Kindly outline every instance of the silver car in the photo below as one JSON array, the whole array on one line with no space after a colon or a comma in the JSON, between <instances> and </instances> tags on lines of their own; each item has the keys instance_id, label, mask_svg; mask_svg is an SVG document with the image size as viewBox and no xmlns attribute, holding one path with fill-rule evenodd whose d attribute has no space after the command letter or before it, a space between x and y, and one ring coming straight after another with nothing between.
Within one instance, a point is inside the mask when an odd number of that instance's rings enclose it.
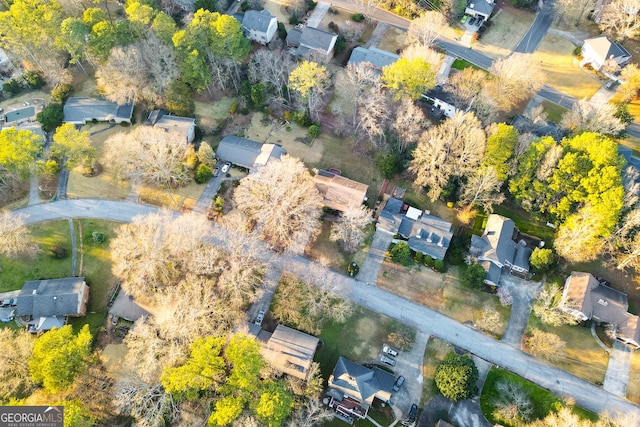
<instances>
[{"instance_id":1,"label":"silver car","mask_svg":"<svg viewBox=\"0 0 640 427\"><path fill-rule=\"evenodd\" d=\"M395 366L396 365L396 361L393 359L385 355L382 355L380 359L383 362L391 366Z\"/></svg>"},{"instance_id":2,"label":"silver car","mask_svg":"<svg viewBox=\"0 0 640 427\"><path fill-rule=\"evenodd\" d=\"M255 325L261 326L264 319L265 312L261 310L260 310L254 323L255 323Z\"/></svg>"}]
</instances>

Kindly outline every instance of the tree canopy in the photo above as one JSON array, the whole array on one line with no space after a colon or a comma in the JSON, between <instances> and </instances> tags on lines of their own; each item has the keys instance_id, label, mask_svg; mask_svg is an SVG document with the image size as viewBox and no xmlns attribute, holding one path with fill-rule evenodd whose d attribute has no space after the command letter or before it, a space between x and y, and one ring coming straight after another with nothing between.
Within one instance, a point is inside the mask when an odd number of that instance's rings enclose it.
<instances>
[{"instance_id":1,"label":"tree canopy","mask_svg":"<svg viewBox=\"0 0 640 427\"><path fill-rule=\"evenodd\" d=\"M419 99L422 94L435 86L435 75L430 64L425 60L421 58L410 59L406 58L401 58L394 63L383 68L382 79L387 87L394 93L394 97L396 101L406 96L414 100Z\"/></svg>"},{"instance_id":2,"label":"tree canopy","mask_svg":"<svg viewBox=\"0 0 640 427\"><path fill-rule=\"evenodd\" d=\"M437 367L434 379L436 386L440 392L447 398L454 401L458 401L472 397L477 393L477 382L479 375L478 370L472 359L465 355L459 356L454 353L450 353L441 364Z\"/></svg>"},{"instance_id":3,"label":"tree canopy","mask_svg":"<svg viewBox=\"0 0 640 427\"><path fill-rule=\"evenodd\" d=\"M13 128L4 129L0 131L0 166L10 172L15 173L21 177L25 177L29 175L42 148L42 138L36 134L28 130L19 130Z\"/></svg>"}]
</instances>

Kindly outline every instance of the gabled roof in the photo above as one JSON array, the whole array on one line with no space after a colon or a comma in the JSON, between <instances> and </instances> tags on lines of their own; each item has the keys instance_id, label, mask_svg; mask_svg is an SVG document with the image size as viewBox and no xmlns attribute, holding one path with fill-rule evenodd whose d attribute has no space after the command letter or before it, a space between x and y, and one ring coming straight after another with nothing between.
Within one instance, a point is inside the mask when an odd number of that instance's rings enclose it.
<instances>
[{"instance_id":1,"label":"gabled roof","mask_svg":"<svg viewBox=\"0 0 640 427\"><path fill-rule=\"evenodd\" d=\"M436 86L422 96L428 99L437 99L441 101L450 105L454 105L453 96L448 92L443 89L442 86Z\"/></svg>"},{"instance_id":2,"label":"gabled roof","mask_svg":"<svg viewBox=\"0 0 640 427\"><path fill-rule=\"evenodd\" d=\"M495 5L493 2L489 2L486 0L470 0L466 8L482 14L487 16L491 15L493 9Z\"/></svg>"},{"instance_id":3,"label":"gabled roof","mask_svg":"<svg viewBox=\"0 0 640 427\"><path fill-rule=\"evenodd\" d=\"M379 215L377 225L376 223L376 228L381 230L386 231L391 234L397 234L403 219L403 216L398 213L394 213L390 211L383 209Z\"/></svg>"},{"instance_id":4,"label":"gabled roof","mask_svg":"<svg viewBox=\"0 0 640 427\"><path fill-rule=\"evenodd\" d=\"M189 142L193 137L193 129L195 126L195 118L183 117L172 115L163 110L159 109L160 110L154 110L149 114L148 118L145 122L145 124L151 125L155 128L159 128L176 133Z\"/></svg>"},{"instance_id":5,"label":"gabled roof","mask_svg":"<svg viewBox=\"0 0 640 427\"><path fill-rule=\"evenodd\" d=\"M499 286L500 279L502 271L500 267L493 263L489 261L481 261L479 264L485 269L486 273L485 282L493 286Z\"/></svg>"},{"instance_id":6,"label":"gabled roof","mask_svg":"<svg viewBox=\"0 0 640 427\"><path fill-rule=\"evenodd\" d=\"M278 325L273 333L266 343L260 348L264 358L275 368L287 374L303 380L305 380L311 365L319 340L318 338L288 327L282 325Z\"/></svg>"},{"instance_id":7,"label":"gabled roof","mask_svg":"<svg viewBox=\"0 0 640 427\"><path fill-rule=\"evenodd\" d=\"M411 237L409 237L408 242L411 249L430 256L435 259L443 260L450 244L453 234L452 224L445 220L435 216L427 214L423 214L418 220L412 221Z\"/></svg>"},{"instance_id":8,"label":"gabled roof","mask_svg":"<svg viewBox=\"0 0 640 427\"><path fill-rule=\"evenodd\" d=\"M65 321L64 317L40 317L35 325L35 331L48 331L54 328L61 328L65 325Z\"/></svg>"},{"instance_id":9,"label":"gabled roof","mask_svg":"<svg viewBox=\"0 0 640 427\"><path fill-rule=\"evenodd\" d=\"M530 258L532 253L532 249L526 246L526 243L522 240L517 246L515 255L513 261L513 266L521 268L529 272L530 266Z\"/></svg>"},{"instance_id":10,"label":"gabled roof","mask_svg":"<svg viewBox=\"0 0 640 427\"><path fill-rule=\"evenodd\" d=\"M382 70L382 68L395 62L399 59L399 55L376 48L355 47L353 50L348 63L356 65L363 62L369 64L377 70Z\"/></svg>"},{"instance_id":11,"label":"gabled roof","mask_svg":"<svg viewBox=\"0 0 640 427\"><path fill-rule=\"evenodd\" d=\"M612 57L615 58L626 58L631 57L631 54L621 45L611 41L608 37L604 36L584 40L584 45L588 45L594 53L600 57L604 61Z\"/></svg>"},{"instance_id":12,"label":"gabled roof","mask_svg":"<svg viewBox=\"0 0 640 427\"><path fill-rule=\"evenodd\" d=\"M327 51L331 49L337 38L336 34L310 27L305 26L302 31L300 41L300 45L313 49Z\"/></svg>"},{"instance_id":13,"label":"gabled roof","mask_svg":"<svg viewBox=\"0 0 640 427\"><path fill-rule=\"evenodd\" d=\"M488 218L484 233L481 237L473 235L472 238L470 251L480 258L501 264L509 263L513 262L516 249L516 244L513 240L515 225L511 219L495 214L491 214Z\"/></svg>"},{"instance_id":14,"label":"gabled roof","mask_svg":"<svg viewBox=\"0 0 640 427\"><path fill-rule=\"evenodd\" d=\"M270 25L271 21L276 19L276 17L271 15L267 10L258 11L252 10L247 10L244 15L241 21L242 25L247 29L261 32L267 32Z\"/></svg>"},{"instance_id":15,"label":"gabled roof","mask_svg":"<svg viewBox=\"0 0 640 427\"><path fill-rule=\"evenodd\" d=\"M25 283L17 299L16 314L20 316L26 315L30 315L34 317L71 316L81 314L80 310L83 303L84 293L87 286L83 277L74 277L69 278L29 281Z\"/></svg>"},{"instance_id":16,"label":"gabled roof","mask_svg":"<svg viewBox=\"0 0 640 427\"><path fill-rule=\"evenodd\" d=\"M130 122L133 109L133 103L129 103L122 105L107 100L103 98L85 98L73 97L68 99L63 108L63 121L73 123L82 123L93 119L107 121L111 120L128 121Z\"/></svg>"},{"instance_id":17,"label":"gabled roof","mask_svg":"<svg viewBox=\"0 0 640 427\"><path fill-rule=\"evenodd\" d=\"M221 140L216 152L216 156L220 159L248 169L264 165L272 158L279 158L287 152L280 145L274 144L264 144L254 141L232 135L227 135Z\"/></svg>"},{"instance_id":18,"label":"gabled roof","mask_svg":"<svg viewBox=\"0 0 640 427\"><path fill-rule=\"evenodd\" d=\"M370 369L355 363L343 357L340 357L329 380L329 386L334 387L341 391L345 394L354 398L361 402L363 407L367 408L372 404L374 397L386 401L390 398L395 378L394 376L378 368Z\"/></svg>"},{"instance_id":19,"label":"gabled roof","mask_svg":"<svg viewBox=\"0 0 640 427\"><path fill-rule=\"evenodd\" d=\"M583 272L572 272L572 273L567 280L563 292L563 302L570 302L571 308L578 310L590 318L593 312L591 293L592 290L599 286L598 282L592 274Z\"/></svg>"},{"instance_id":20,"label":"gabled roof","mask_svg":"<svg viewBox=\"0 0 640 427\"><path fill-rule=\"evenodd\" d=\"M352 180L325 170L319 170L313 178L315 184L319 192L324 197L324 205L329 208L341 211L345 211L350 207L357 207L361 206L366 196L368 185Z\"/></svg>"}]
</instances>

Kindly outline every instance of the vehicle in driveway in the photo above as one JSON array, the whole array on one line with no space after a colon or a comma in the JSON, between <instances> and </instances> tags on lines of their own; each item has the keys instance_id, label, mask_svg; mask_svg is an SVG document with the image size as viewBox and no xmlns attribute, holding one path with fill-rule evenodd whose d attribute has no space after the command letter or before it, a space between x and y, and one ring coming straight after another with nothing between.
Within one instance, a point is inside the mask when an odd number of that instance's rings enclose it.
<instances>
[{"instance_id":1,"label":"vehicle in driveway","mask_svg":"<svg viewBox=\"0 0 640 427\"><path fill-rule=\"evenodd\" d=\"M262 310L261 309L258 313L258 314L254 323L255 323L255 325L261 326L264 319L265 312Z\"/></svg>"},{"instance_id":2,"label":"vehicle in driveway","mask_svg":"<svg viewBox=\"0 0 640 427\"><path fill-rule=\"evenodd\" d=\"M467 21L467 24L471 26L475 25L476 21L476 19L477 18L473 17Z\"/></svg>"},{"instance_id":3,"label":"vehicle in driveway","mask_svg":"<svg viewBox=\"0 0 640 427\"><path fill-rule=\"evenodd\" d=\"M216 166L213 172L213 177L218 177L220 173L220 167L218 166Z\"/></svg>"},{"instance_id":4,"label":"vehicle in driveway","mask_svg":"<svg viewBox=\"0 0 640 427\"><path fill-rule=\"evenodd\" d=\"M221 172L226 174L229 170L231 165L229 162L225 162L227 163L224 163L221 169Z\"/></svg>"},{"instance_id":5,"label":"vehicle in driveway","mask_svg":"<svg viewBox=\"0 0 640 427\"><path fill-rule=\"evenodd\" d=\"M412 425L415 421L417 416L417 412L418 408L416 404L412 404L409 414L406 420L404 420L400 423L403 425L408 426Z\"/></svg>"},{"instance_id":6,"label":"vehicle in driveway","mask_svg":"<svg viewBox=\"0 0 640 427\"><path fill-rule=\"evenodd\" d=\"M393 359L385 355L382 355L380 359L383 362L391 366L395 366L396 365L396 361Z\"/></svg>"},{"instance_id":7,"label":"vehicle in driveway","mask_svg":"<svg viewBox=\"0 0 640 427\"><path fill-rule=\"evenodd\" d=\"M393 391L397 392L403 384L405 382L405 378L403 376L399 376L396 380L393 386Z\"/></svg>"},{"instance_id":8,"label":"vehicle in driveway","mask_svg":"<svg viewBox=\"0 0 640 427\"><path fill-rule=\"evenodd\" d=\"M383 348L383 352L393 357L397 357L399 353L397 350L387 345L384 345Z\"/></svg>"}]
</instances>

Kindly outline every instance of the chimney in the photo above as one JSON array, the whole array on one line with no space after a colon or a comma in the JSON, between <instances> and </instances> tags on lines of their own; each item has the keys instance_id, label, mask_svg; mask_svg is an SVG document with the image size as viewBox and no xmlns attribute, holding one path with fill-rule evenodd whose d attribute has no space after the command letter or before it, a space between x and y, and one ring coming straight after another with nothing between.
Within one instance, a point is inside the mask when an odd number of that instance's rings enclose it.
<instances>
[{"instance_id":1,"label":"chimney","mask_svg":"<svg viewBox=\"0 0 640 427\"><path fill-rule=\"evenodd\" d=\"M32 294L33 295L37 295L37 289L33 289Z\"/></svg>"}]
</instances>

